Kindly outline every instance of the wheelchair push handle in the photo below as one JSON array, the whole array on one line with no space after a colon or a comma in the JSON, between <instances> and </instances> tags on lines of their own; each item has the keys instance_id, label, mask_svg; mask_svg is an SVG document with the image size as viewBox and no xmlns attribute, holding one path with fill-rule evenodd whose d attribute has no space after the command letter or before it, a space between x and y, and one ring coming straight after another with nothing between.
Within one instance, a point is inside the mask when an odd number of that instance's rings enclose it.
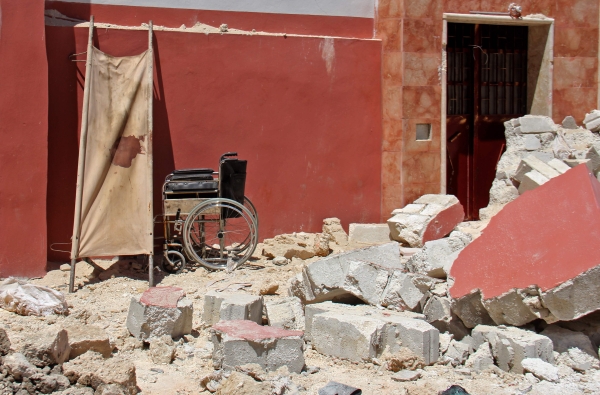
<instances>
[{"instance_id":1,"label":"wheelchair push handle","mask_svg":"<svg viewBox=\"0 0 600 395\"><path fill-rule=\"evenodd\" d=\"M220 161L221 163L225 158L229 157L233 157L238 155L238 153L236 152L228 152L226 153L225 153L221 156Z\"/></svg>"}]
</instances>

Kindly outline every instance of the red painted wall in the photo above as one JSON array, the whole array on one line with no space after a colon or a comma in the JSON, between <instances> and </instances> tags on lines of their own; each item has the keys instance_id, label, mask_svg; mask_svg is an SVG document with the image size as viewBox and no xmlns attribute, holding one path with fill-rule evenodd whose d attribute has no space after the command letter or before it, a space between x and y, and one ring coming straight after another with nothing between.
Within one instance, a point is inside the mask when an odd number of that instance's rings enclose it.
<instances>
[{"instance_id":1,"label":"red painted wall","mask_svg":"<svg viewBox=\"0 0 600 395\"><path fill-rule=\"evenodd\" d=\"M47 84L48 78L45 45L43 12L44 0L0 0L0 97L0 176L0 277L15 276L36 276L44 273L46 262L46 198L47 164L47 115L48 107Z\"/></svg>"},{"instance_id":2,"label":"red painted wall","mask_svg":"<svg viewBox=\"0 0 600 395\"><path fill-rule=\"evenodd\" d=\"M155 36L154 168L155 208L160 209L160 188L165 177L173 168L200 167L216 167L220 153L237 150L242 158L248 159L247 195L254 201L260 214L261 238L292 231L320 232L324 217L338 216L346 226L351 222L378 222L380 217L381 181L381 98L380 71L381 41L333 38L335 55L331 56L328 70L324 52L327 47L324 38L192 33L156 31ZM88 28L54 27L47 26L46 30L49 71L49 148L48 243L68 241L71 235L75 189L79 119L81 109L84 63L68 61L68 55L86 50ZM147 46L147 31L98 29L95 41L100 50L116 56L141 53ZM66 259L67 254L48 252L52 261Z\"/></svg>"},{"instance_id":3,"label":"red painted wall","mask_svg":"<svg viewBox=\"0 0 600 395\"><path fill-rule=\"evenodd\" d=\"M126 26L139 26L152 18L155 25L178 28L184 23L188 28L199 22L217 27L224 23L231 28L242 30L264 32L309 35L321 35L360 38L373 38L374 20L370 18L346 17L311 15L277 14L249 12L239 12L145 7L117 6L95 4L71 3L48 0L45 8L56 10L70 17L89 21L90 15L94 15L96 23L108 23Z\"/></svg>"}]
</instances>

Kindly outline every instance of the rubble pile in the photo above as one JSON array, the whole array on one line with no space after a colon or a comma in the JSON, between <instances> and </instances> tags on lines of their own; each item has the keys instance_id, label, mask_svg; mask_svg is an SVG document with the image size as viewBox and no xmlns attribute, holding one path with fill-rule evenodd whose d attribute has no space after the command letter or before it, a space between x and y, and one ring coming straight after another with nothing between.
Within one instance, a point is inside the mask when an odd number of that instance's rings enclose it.
<instances>
[{"instance_id":1,"label":"rubble pile","mask_svg":"<svg viewBox=\"0 0 600 395\"><path fill-rule=\"evenodd\" d=\"M527 116L506 123L507 150L499 165L486 221L463 222L464 210L453 195L426 195L393 213L387 224L352 224L350 238L336 218L325 219L322 232L281 235L261 242L250 263L231 273L191 268L179 274L159 276L160 286L148 289L139 262L109 261L105 271L90 267L77 277L78 292L64 295L56 290L66 289L67 273L58 269L30 283L49 287L58 299L63 298L68 312L41 315L19 314L0 308L0 393L28 394L39 393L77 394L196 393L287 395L341 390L422 395L444 393L460 387L470 394L600 394L600 277L600 267L592 246L600 242L600 192L595 155L600 146L597 134L573 125L573 119L556 126L549 118ZM587 127L600 129L600 111L586 116Z\"/></svg>"}]
</instances>

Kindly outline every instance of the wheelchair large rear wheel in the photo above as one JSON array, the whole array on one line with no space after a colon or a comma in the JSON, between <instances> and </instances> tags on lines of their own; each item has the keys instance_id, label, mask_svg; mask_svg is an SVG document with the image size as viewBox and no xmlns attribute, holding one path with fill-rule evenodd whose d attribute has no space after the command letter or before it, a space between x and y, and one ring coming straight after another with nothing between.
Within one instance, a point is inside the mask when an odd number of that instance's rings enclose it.
<instances>
[{"instance_id":1,"label":"wheelchair large rear wheel","mask_svg":"<svg viewBox=\"0 0 600 395\"><path fill-rule=\"evenodd\" d=\"M183 233L183 242L186 253L190 259L210 269L217 270L227 269L232 270L240 266L249 259L256 247L258 238L255 219L251 212L243 205L233 200L221 198L215 198L202 203L197 206L189 213L184 224Z\"/></svg>"}]
</instances>

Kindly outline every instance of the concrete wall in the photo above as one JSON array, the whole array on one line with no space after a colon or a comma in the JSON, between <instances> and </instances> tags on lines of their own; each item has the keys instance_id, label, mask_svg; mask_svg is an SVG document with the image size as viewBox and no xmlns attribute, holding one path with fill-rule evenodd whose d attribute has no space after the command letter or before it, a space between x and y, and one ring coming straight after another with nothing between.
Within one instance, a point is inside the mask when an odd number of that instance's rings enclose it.
<instances>
[{"instance_id":1,"label":"concrete wall","mask_svg":"<svg viewBox=\"0 0 600 395\"><path fill-rule=\"evenodd\" d=\"M476 0L462 1L434 0L379 0L376 12L376 37L383 40L382 71L383 141L382 166L382 220L386 218L392 209L405 206L424 193L439 193L441 189L441 104L443 100L440 75L442 56L443 13L460 13L467 14L471 11L486 11L505 12L509 2ZM586 113L598 106L598 66L599 4L597 0L532 0L517 2L522 6L524 15L540 13L555 19L554 33L553 88L551 95L554 122L560 122L566 115L572 115L580 123ZM415 141L415 127L417 123L430 123L432 127L432 141Z\"/></svg>"},{"instance_id":2,"label":"concrete wall","mask_svg":"<svg viewBox=\"0 0 600 395\"><path fill-rule=\"evenodd\" d=\"M219 156L226 151L238 151L242 158L248 159L247 195L254 201L260 214L261 238L292 231L320 232L323 218L339 216L345 225L351 222L377 222L380 216L381 132L380 64L381 42L373 40L308 37L155 31L154 167L155 207L161 210L160 189L165 176L175 168L216 167ZM49 144L48 243L68 241L72 230L79 122L83 89L84 63L68 61L68 54L86 51L88 28L47 26L50 107ZM147 31L102 29L96 29L95 42L99 49L116 56L140 53L147 47ZM52 260L64 259L66 254L48 252ZM156 228L156 235L162 235L162 228Z\"/></svg>"},{"instance_id":3,"label":"concrete wall","mask_svg":"<svg viewBox=\"0 0 600 395\"><path fill-rule=\"evenodd\" d=\"M2 141L0 150L0 277L25 275L32 276L43 274L46 264L46 192L47 170L47 121L48 107L47 86L48 78L45 45L43 12L44 4L43 0L0 0L0 100L0 134Z\"/></svg>"}]
</instances>

